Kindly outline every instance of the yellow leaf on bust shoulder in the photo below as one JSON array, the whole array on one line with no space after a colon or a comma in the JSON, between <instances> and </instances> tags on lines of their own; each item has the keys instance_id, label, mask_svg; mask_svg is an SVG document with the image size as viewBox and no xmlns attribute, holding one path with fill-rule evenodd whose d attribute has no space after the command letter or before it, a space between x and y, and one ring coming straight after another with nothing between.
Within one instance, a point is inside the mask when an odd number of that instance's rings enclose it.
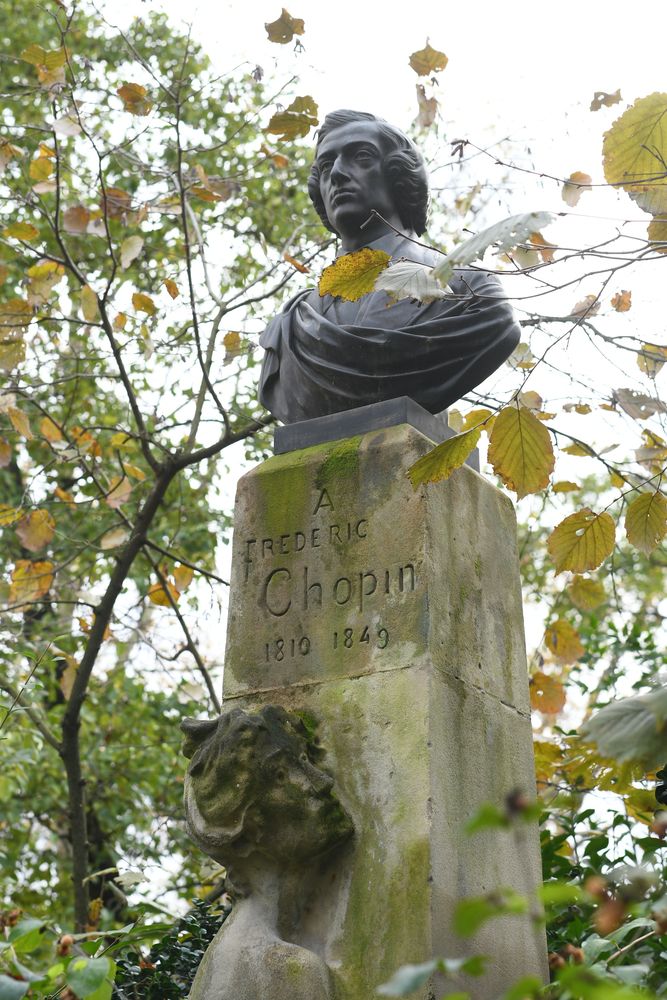
<instances>
[{"instance_id":1,"label":"yellow leaf on bust shoulder","mask_svg":"<svg viewBox=\"0 0 667 1000\"><path fill-rule=\"evenodd\" d=\"M383 251L366 247L355 252L341 256L331 265L324 270L319 282L318 289L320 296L328 294L349 301L355 301L373 290L378 275L388 267L391 257Z\"/></svg>"}]
</instances>

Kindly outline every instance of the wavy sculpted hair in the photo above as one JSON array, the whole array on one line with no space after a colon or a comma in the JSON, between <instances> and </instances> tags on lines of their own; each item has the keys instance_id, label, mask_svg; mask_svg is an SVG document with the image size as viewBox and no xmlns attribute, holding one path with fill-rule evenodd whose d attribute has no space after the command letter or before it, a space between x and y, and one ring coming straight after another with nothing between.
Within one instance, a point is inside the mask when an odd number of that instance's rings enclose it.
<instances>
[{"instance_id":1,"label":"wavy sculpted hair","mask_svg":"<svg viewBox=\"0 0 667 1000\"><path fill-rule=\"evenodd\" d=\"M317 146L332 131L345 125L360 122L373 122L386 147L386 154L383 165L401 222L406 230L416 232L419 236L425 231L428 205L428 178L422 154L401 131L380 118L368 113L342 109L328 114L318 135ZM320 172L315 158L308 180L308 191L312 202L325 227L332 232L337 232L328 219L320 192Z\"/></svg>"}]
</instances>

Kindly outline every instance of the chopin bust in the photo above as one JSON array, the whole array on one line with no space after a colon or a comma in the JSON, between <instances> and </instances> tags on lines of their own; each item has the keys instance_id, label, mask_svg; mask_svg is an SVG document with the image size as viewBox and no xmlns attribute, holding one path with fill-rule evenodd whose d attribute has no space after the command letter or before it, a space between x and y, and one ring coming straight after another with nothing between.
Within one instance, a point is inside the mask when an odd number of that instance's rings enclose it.
<instances>
[{"instance_id":1,"label":"chopin bust","mask_svg":"<svg viewBox=\"0 0 667 1000\"><path fill-rule=\"evenodd\" d=\"M298 292L271 322L259 341L266 351L260 378L260 401L280 421L292 423L406 395L434 414L440 412L488 377L506 360L519 342L519 329L497 279L481 270L461 269L448 283L453 295L426 305L405 298L391 306L386 291L373 292L352 303L311 289ZM324 225L339 236L342 255L366 246L386 251L391 257L435 265L441 256L414 242L425 231L428 202L428 180L423 158L412 142L396 128L370 114L342 109L327 115L319 134L308 186L310 197Z\"/></svg>"}]
</instances>

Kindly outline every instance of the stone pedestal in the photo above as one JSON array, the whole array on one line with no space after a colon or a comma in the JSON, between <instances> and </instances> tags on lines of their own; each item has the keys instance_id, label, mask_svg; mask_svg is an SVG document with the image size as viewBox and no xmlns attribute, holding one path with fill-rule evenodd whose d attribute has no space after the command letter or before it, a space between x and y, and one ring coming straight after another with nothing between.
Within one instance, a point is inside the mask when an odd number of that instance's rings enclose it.
<instances>
[{"instance_id":1,"label":"stone pedestal","mask_svg":"<svg viewBox=\"0 0 667 1000\"><path fill-rule=\"evenodd\" d=\"M459 939L451 925L457 901L505 887L529 894L541 880L537 833L528 827L520 850L510 833L494 830L467 836L465 826L484 803L500 804L517 787L534 796L534 777L526 663L513 508L509 499L469 467L461 468L446 482L413 490L406 473L410 465L433 445L416 429L403 425L277 456L250 472L239 483L235 513L233 570L224 685L224 710L276 704L317 724L339 796L355 825L355 837L313 898L294 942L319 953L333 971L339 1000L369 1000L401 964L473 954L489 955L489 973L479 980L429 985L418 994L422 1000L442 995L445 989L468 989L474 998L492 1000L522 975L546 976L545 933L526 916L490 920L474 938Z\"/></svg>"}]
</instances>

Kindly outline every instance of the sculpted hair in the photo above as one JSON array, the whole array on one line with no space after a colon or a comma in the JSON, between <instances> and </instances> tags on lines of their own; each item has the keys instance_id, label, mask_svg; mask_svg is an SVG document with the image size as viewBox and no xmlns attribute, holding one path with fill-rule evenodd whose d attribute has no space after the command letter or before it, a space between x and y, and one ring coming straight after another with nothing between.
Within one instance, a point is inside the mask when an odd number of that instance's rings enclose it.
<instances>
[{"instance_id":1,"label":"sculpted hair","mask_svg":"<svg viewBox=\"0 0 667 1000\"><path fill-rule=\"evenodd\" d=\"M415 231L419 236L425 231L428 205L428 178L422 155L414 145L401 131L380 118L368 113L343 109L328 114L318 135L317 146L332 131L345 125L360 122L373 122L387 147L387 154L383 162L383 166L401 222L405 229ZM315 158L308 180L308 191L312 202L325 227L333 232L337 232L328 219L320 193L320 172Z\"/></svg>"}]
</instances>

